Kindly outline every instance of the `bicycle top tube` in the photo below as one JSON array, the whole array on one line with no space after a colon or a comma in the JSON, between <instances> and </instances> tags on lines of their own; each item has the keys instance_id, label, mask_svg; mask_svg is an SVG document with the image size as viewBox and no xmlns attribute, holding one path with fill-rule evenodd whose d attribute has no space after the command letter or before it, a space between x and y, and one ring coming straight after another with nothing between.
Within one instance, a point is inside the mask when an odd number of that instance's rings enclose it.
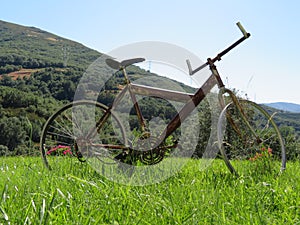
<instances>
[{"instance_id":1,"label":"bicycle top tube","mask_svg":"<svg viewBox=\"0 0 300 225\"><path fill-rule=\"evenodd\" d=\"M204 83L201 87L197 88L196 92L194 93L188 93L159 88L153 87L137 84L131 83L130 86L130 90L135 94L141 95L144 96L149 96L162 98L174 101L181 102L185 102L185 103L194 98L201 89L203 93L205 95L207 95L212 88L217 84L217 80L216 80L214 75L211 75Z\"/></svg>"}]
</instances>

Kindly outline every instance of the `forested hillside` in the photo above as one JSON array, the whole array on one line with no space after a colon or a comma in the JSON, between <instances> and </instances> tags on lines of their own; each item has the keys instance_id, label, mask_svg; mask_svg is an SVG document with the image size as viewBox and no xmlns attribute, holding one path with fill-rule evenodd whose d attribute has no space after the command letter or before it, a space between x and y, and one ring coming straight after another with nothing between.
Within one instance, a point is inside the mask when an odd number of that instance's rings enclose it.
<instances>
[{"instance_id":1,"label":"forested hillside","mask_svg":"<svg viewBox=\"0 0 300 225\"><path fill-rule=\"evenodd\" d=\"M0 137L0 156L9 152L13 154L27 154L38 153L38 143L43 125L49 116L56 110L65 103L73 100L74 95L79 80L92 62L103 54L88 48L79 43L74 42L33 27L27 27L1 21L0 22ZM159 116L163 114L162 112L169 112L165 115L169 120L174 114L174 108L162 100L153 100L141 102L141 106L144 110L146 119L152 117L151 112ZM295 130L300 134L299 114L291 115L284 113L278 113L277 117L287 136L295 139ZM121 77L116 76L111 78L106 86L106 90L98 95L98 100L106 104L111 103L118 90L118 85L122 85L124 81ZM201 107L200 125L205 129L200 138L196 153L200 155L204 148L210 131L207 122L210 118L205 101ZM157 75L133 66L130 66L128 73L133 80L141 77L150 76L154 77L153 83ZM193 92L193 89L182 84L177 83L183 88L189 92ZM284 128L287 125L295 127L288 129Z\"/></svg>"},{"instance_id":2,"label":"forested hillside","mask_svg":"<svg viewBox=\"0 0 300 225\"><path fill-rule=\"evenodd\" d=\"M13 152L19 154L29 151L33 146L38 147L38 143L43 125L48 117L56 110L65 103L72 100L79 80L92 62L102 55L100 53L86 47L79 43L74 42L36 28L22 26L2 21L0 21L0 125L1 132L0 135L0 155L8 150ZM112 102L119 84L124 84L123 78L117 76L111 78L106 85L106 91L99 94L98 99L103 103L108 104ZM148 75L157 76L139 68L131 66L128 73L133 80ZM167 108L164 101L158 101L154 103L158 106L146 112L161 111L160 108ZM182 84L178 84L184 88L192 91L193 89Z\"/></svg>"},{"instance_id":3,"label":"forested hillside","mask_svg":"<svg viewBox=\"0 0 300 225\"><path fill-rule=\"evenodd\" d=\"M0 153L9 150L19 153L25 152L38 143L41 130L45 121L51 114L55 110L66 101L72 100L76 88L76 84L89 64L101 55L99 52L90 49L80 44L60 37L44 31L37 28L20 26L15 24L0 21L0 129Z\"/></svg>"}]
</instances>

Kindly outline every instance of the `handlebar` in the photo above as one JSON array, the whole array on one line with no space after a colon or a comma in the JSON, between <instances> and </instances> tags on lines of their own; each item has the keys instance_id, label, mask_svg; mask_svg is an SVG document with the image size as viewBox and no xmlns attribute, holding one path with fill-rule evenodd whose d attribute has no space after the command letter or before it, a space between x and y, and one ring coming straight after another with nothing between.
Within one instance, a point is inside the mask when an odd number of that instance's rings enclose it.
<instances>
[{"instance_id":1,"label":"handlebar","mask_svg":"<svg viewBox=\"0 0 300 225\"><path fill-rule=\"evenodd\" d=\"M240 30L243 34L245 38L246 38L250 37L250 33L247 33L243 26L242 26L240 22L237 22L236 24L239 28Z\"/></svg>"},{"instance_id":2,"label":"handlebar","mask_svg":"<svg viewBox=\"0 0 300 225\"><path fill-rule=\"evenodd\" d=\"M222 57L223 56L228 53L228 52L234 48L246 39L250 37L250 33L246 32L246 31L243 26L242 26L240 22L235 23L243 34L243 37L242 37L234 43L218 54L217 55L215 58L211 59L209 58L206 63L205 63L194 70L193 70L190 62L188 59L186 60L188 67L190 76L191 75L192 75L209 65L210 65L217 61L220 61Z\"/></svg>"}]
</instances>

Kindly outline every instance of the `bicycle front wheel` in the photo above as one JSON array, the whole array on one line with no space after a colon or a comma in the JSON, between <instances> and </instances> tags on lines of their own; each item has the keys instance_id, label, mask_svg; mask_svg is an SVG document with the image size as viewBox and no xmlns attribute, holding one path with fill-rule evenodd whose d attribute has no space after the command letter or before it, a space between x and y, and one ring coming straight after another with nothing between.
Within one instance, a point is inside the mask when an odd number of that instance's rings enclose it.
<instances>
[{"instance_id":1,"label":"bicycle front wheel","mask_svg":"<svg viewBox=\"0 0 300 225\"><path fill-rule=\"evenodd\" d=\"M78 165L79 161L84 162L90 157L91 157L111 163L115 162L114 157L122 152L127 143L124 128L116 115L109 111L108 107L98 102L82 100L69 103L54 113L47 121L43 129L40 141L40 148L43 161L46 167L50 169L65 168L69 168L69 166Z\"/></svg>"},{"instance_id":2,"label":"bicycle front wheel","mask_svg":"<svg viewBox=\"0 0 300 225\"><path fill-rule=\"evenodd\" d=\"M278 128L273 119L273 115L270 114L260 106L253 102L246 100L239 100L239 104L229 103L223 110L220 115L218 123L218 138L220 150L227 166L232 173L241 176L250 175L252 176L268 174L277 174L286 168L286 164L285 149L283 140Z\"/></svg>"}]
</instances>

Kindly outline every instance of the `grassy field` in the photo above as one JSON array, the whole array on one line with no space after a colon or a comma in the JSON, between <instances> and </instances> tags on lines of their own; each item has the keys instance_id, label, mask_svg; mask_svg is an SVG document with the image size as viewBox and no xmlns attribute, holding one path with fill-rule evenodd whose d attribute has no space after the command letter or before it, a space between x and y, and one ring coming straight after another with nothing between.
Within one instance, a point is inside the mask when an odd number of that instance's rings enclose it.
<instances>
[{"instance_id":1,"label":"grassy field","mask_svg":"<svg viewBox=\"0 0 300 225\"><path fill-rule=\"evenodd\" d=\"M114 183L102 177L86 164L79 164L71 169L66 165L62 170L48 171L43 165L40 158L28 157L2 157L0 161L0 224L136 224L300 224L300 163L288 163L288 169L280 176L275 178L266 176L256 177L246 177L234 178L227 170L222 161L216 159L210 168L204 171L199 171L199 160L192 160L176 175L161 183L145 186L128 186Z\"/></svg>"}]
</instances>

